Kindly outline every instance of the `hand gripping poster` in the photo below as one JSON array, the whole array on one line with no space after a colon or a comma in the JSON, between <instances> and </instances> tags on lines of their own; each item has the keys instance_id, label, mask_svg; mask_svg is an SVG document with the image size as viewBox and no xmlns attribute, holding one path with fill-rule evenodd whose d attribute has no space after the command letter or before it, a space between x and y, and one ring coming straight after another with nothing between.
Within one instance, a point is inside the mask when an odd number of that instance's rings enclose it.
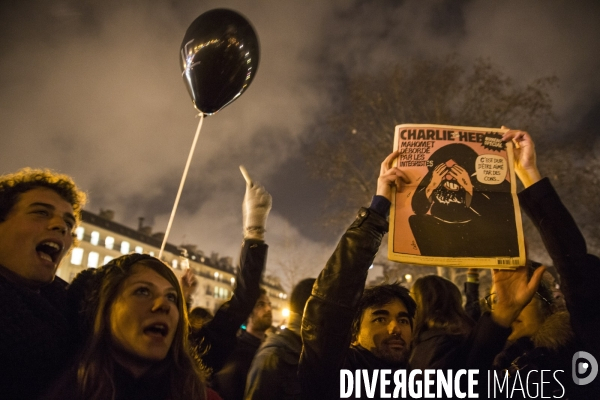
<instances>
[{"instance_id":1,"label":"hand gripping poster","mask_svg":"<svg viewBox=\"0 0 600 400\"><path fill-rule=\"evenodd\" d=\"M401 152L394 164L408 175L410 182L395 193L390 215L390 230L388 252L388 259L404 263L454 267L514 268L525 263L525 255L521 215L516 190L512 142L502 143L501 136L507 130L486 128L435 125L406 124L395 126L394 150Z\"/></svg>"}]
</instances>

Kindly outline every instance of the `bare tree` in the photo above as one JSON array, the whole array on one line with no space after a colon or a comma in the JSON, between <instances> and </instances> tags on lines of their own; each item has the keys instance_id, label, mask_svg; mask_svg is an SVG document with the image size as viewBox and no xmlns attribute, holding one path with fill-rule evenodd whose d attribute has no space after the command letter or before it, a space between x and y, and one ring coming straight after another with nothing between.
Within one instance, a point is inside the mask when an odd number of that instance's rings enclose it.
<instances>
[{"instance_id":1,"label":"bare tree","mask_svg":"<svg viewBox=\"0 0 600 400\"><path fill-rule=\"evenodd\" d=\"M328 222L348 221L348 213L354 212L357 202L368 203L374 191L380 162L391 152L395 125L403 123L424 123L491 127L504 125L539 131L555 118L552 112L552 103L548 92L557 82L557 78L552 76L537 79L525 86L518 86L488 60L478 59L469 71L461 67L456 56L450 56L441 60L414 60L373 75L355 76L348 81L345 94L340 99L338 108L328 117L308 154L308 163L314 176L331 182L328 212ZM331 207L340 213L331 214Z\"/></svg>"},{"instance_id":2,"label":"bare tree","mask_svg":"<svg viewBox=\"0 0 600 400\"><path fill-rule=\"evenodd\" d=\"M289 233L290 227L286 221L283 231L283 235L276 241L275 246L278 246L281 250L278 257L274 258L273 263L277 266L278 274L282 279L285 288L288 294L291 294L294 286L301 280L315 275L312 270L315 267L308 264L306 255L304 249L298 247L296 242Z\"/></svg>"},{"instance_id":3,"label":"bare tree","mask_svg":"<svg viewBox=\"0 0 600 400\"><path fill-rule=\"evenodd\" d=\"M373 75L355 76L348 80L344 93L339 99L337 109L328 116L307 156L309 166L316 177L327 180L330 184L326 221L336 228L350 219L358 204L368 204L375 190L380 162L391 152L395 125L403 123L419 123L495 127L506 125L538 132L555 119L549 92L557 83L557 78L553 76L538 78L526 85L518 85L486 59L479 59L468 69L462 68L457 56L449 56L443 59L425 60L413 60Z\"/></svg>"}]
</instances>

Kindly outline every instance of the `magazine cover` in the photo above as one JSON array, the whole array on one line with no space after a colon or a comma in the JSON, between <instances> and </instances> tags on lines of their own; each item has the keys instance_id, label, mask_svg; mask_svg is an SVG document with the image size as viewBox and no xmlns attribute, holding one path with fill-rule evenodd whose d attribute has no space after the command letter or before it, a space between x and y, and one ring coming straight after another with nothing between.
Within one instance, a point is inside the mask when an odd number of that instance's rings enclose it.
<instances>
[{"instance_id":1,"label":"magazine cover","mask_svg":"<svg viewBox=\"0 0 600 400\"><path fill-rule=\"evenodd\" d=\"M394 149L400 152L395 164L408 175L411 182L395 193L390 214L390 228L388 252L388 259L404 263L454 267L514 268L526 264L521 215L516 190L516 181L513 162L512 143L501 142L504 129L436 125L404 124L395 127Z\"/></svg>"}]
</instances>

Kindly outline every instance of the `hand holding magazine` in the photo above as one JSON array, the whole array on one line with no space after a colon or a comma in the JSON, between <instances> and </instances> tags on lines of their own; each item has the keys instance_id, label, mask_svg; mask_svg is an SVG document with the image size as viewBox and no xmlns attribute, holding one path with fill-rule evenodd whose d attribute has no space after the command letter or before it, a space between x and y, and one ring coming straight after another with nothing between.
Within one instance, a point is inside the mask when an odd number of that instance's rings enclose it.
<instances>
[{"instance_id":1,"label":"hand holding magazine","mask_svg":"<svg viewBox=\"0 0 600 400\"><path fill-rule=\"evenodd\" d=\"M502 142L502 134L508 129L503 129L434 125L405 124L396 126L394 149L400 152L395 164L410 178L411 184L404 186L393 195L392 200L388 254L390 260L406 263L442 266L512 268L525 264L525 256L522 223L516 189L512 142Z\"/></svg>"}]
</instances>

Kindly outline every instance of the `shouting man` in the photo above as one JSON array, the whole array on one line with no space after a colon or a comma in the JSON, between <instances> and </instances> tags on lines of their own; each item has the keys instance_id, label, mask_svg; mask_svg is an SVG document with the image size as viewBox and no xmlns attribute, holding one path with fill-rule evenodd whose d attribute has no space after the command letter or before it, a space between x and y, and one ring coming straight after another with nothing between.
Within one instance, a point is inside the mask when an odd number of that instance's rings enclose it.
<instances>
[{"instance_id":1,"label":"shouting man","mask_svg":"<svg viewBox=\"0 0 600 400\"><path fill-rule=\"evenodd\" d=\"M0 391L2 397L14 399L35 399L49 384L69 357L69 330L66 315L66 282L54 276L59 264L72 247L74 230L80 220L80 212L85 200L85 194L78 190L70 177L45 170L24 169L16 173L0 177L0 299L2 320L0 324L0 368L3 372L0 376Z\"/></svg>"}]
</instances>

